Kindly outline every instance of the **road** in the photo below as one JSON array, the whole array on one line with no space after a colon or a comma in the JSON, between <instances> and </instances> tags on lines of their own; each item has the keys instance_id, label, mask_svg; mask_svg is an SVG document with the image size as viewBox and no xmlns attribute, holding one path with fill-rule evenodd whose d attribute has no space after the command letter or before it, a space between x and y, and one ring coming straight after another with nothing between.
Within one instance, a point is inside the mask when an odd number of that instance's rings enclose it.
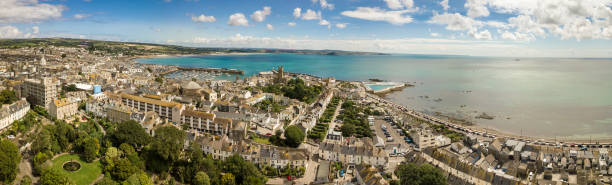
<instances>
[{"instance_id":1,"label":"road","mask_svg":"<svg viewBox=\"0 0 612 185\"><path fill-rule=\"evenodd\" d=\"M394 103L390 101L376 96L368 93L367 97L377 101L386 105L390 107L398 109L405 113L414 117L420 119L434 123L439 124L446 125L455 131L466 134L471 134L485 137L490 138L502 137L515 140L525 141L533 145L546 146L563 147L555 142L557 141L548 138L543 138L525 137L512 135L490 130L488 130L478 127L468 127L452 123L448 121L432 116L409 109L408 108ZM607 139L605 142L597 143L592 141L588 142L571 141L571 140L566 142L566 144L561 144L568 146L572 145L581 146L587 146L590 148L602 147L607 148L612 148L612 143L608 143Z\"/></svg>"},{"instance_id":2,"label":"road","mask_svg":"<svg viewBox=\"0 0 612 185\"><path fill-rule=\"evenodd\" d=\"M316 171L318 167L318 162L316 162L311 159L311 160L308 161L307 167L305 173L303 177L295 180L296 183L299 184L309 184L315 181L316 175Z\"/></svg>"}]
</instances>

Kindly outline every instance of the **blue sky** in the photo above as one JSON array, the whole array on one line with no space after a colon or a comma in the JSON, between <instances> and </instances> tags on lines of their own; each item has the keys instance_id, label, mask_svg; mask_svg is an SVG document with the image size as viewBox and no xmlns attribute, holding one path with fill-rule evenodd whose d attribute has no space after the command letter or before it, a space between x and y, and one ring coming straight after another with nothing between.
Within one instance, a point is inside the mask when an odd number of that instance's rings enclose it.
<instances>
[{"instance_id":1,"label":"blue sky","mask_svg":"<svg viewBox=\"0 0 612 185\"><path fill-rule=\"evenodd\" d=\"M115 0L40 0L1 0L0 5L0 38L62 37L159 43L203 47L245 47L301 49L334 49L399 53L432 54L450 54L492 56L545 57L612 57L612 9L612 0L311 0Z\"/></svg>"}]
</instances>

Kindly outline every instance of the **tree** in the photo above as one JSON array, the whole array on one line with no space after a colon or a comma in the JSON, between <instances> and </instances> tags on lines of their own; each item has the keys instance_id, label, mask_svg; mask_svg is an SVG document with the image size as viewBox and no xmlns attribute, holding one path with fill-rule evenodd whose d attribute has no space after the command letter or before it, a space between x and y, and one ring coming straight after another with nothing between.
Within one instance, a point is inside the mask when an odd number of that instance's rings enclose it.
<instances>
[{"instance_id":1,"label":"tree","mask_svg":"<svg viewBox=\"0 0 612 185\"><path fill-rule=\"evenodd\" d=\"M116 146L122 143L126 143L131 145L135 148L139 148L141 146L148 144L150 140L150 136L146 132L144 128L137 122L133 120L131 120L118 124L116 131L113 132L111 137L115 146Z\"/></svg>"},{"instance_id":2,"label":"tree","mask_svg":"<svg viewBox=\"0 0 612 185\"><path fill-rule=\"evenodd\" d=\"M43 167L42 165L48 160L51 159L52 156L49 151L45 152L39 152L35 155L33 159L33 163L34 173L36 174L40 174L43 170L42 171Z\"/></svg>"},{"instance_id":3,"label":"tree","mask_svg":"<svg viewBox=\"0 0 612 185\"><path fill-rule=\"evenodd\" d=\"M0 91L0 103L3 104L12 104L13 102L18 100L17 96L16 96L15 92L7 89Z\"/></svg>"},{"instance_id":4,"label":"tree","mask_svg":"<svg viewBox=\"0 0 612 185\"><path fill-rule=\"evenodd\" d=\"M69 148L71 143L75 140L76 136L73 126L66 123L62 121L57 121L56 124L55 128L53 131L54 135L54 139L56 140L60 147L61 151L67 151Z\"/></svg>"},{"instance_id":5,"label":"tree","mask_svg":"<svg viewBox=\"0 0 612 185\"><path fill-rule=\"evenodd\" d=\"M11 184L15 180L18 169L18 164L20 163L21 159L17 146L15 144L8 140L3 139L0 143L0 181L6 184Z\"/></svg>"},{"instance_id":6,"label":"tree","mask_svg":"<svg viewBox=\"0 0 612 185\"><path fill-rule=\"evenodd\" d=\"M290 127L289 125L285 131L284 135L286 139L286 141L285 143L289 146L294 147L298 147L303 141L305 137L305 135L304 133L300 128L295 125L291 125Z\"/></svg>"},{"instance_id":7,"label":"tree","mask_svg":"<svg viewBox=\"0 0 612 185\"><path fill-rule=\"evenodd\" d=\"M342 136L344 137L348 137L352 136L355 132L356 129L354 125L349 123L346 123L341 126L341 128Z\"/></svg>"},{"instance_id":8,"label":"tree","mask_svg":"<svg viewBox=\"0 0 612 185\"><path fill-rule=\"evenodd\" d=\"M430 165L425 163L426 164L417 165L413 163L403 163L399 165L395 171L395 174L399 177L401 185L445 185L447 184L445 176L442 174L441 170Z\"/></svg>"},{"instance_id":9,"label":"tree","mask_svg":"<svg viewBox=\"0 0 612 185\"><path fill-rule=\"evenodd\" d=\"M128 159L122 158L117 161L111 173L114 179L115 179L119 181L124 181L138 171L138 168L131 163Z\"/></svg>"},{"instance_id":10,"label":"tree","mask_svg":"<svg viewBox=\"0 0 612 185\"><path fill-rule=\"evenodd\" d=\"M21 180L20 185L31 185L32 183L31 177L28 175L24 175L26 176L23 176Z\"/></svg>"},{"instance_id":11,"label":"tree","mask_svg":"<svg viewBox=\"0 0 612 185\"><path fill-rule=\"evenodd\" d=\"M186 135L184 131L180 130L175 127L171 126L164 126L155 130L155 135L154 140L151 147L160 157L171 162L178 160L181 151L183 147Z\"/></svg>"},{"instance_id":12,"label":"tree","mask_svg":"<svg viewBox=\"0 0 612 185\"><path fill-rule=\"evenodd\" d=\"M141 171L141 172L131 175L127 180L122 183L124 185L153 185L153 183L150 177L145 173Z\"/></svg>"},{"instance_id":13,"label":"tree","mask_svg":"<svg viewBox=\"0 0 612 185\"><path fill-rule=\"evenodd\" d=\"M75 185L75 183L63 172L55 168L51 168L43 171L42 175L40 179L40 184L43 185Z\"/></svg>"},{"instance_id":14,"label":"tree","mask_svg":"<svg viewBox=\"0 0 612 185\"><path fill-rule=\"evenodd\" d=\"M86 162L90 163L94 160L95 160L98 154L100 147L98 140L95 138L89 137L84 140L82 148L83 148L83 155L82 153L83 158Z\"/></svg>"},{"instance_id":15,"label":"tree","mask_svg":"<svg viewBox=\"0 0 612 185\"><path fill-rule=\"evenodd\" d=\"M261 173L253 164L249 162L244 160L240 155L234 154L236 155L229 156L224 162L223 172L231 173L235 179L235 183L240 184L258 185L258 184L262 185L266 183L266 178Z\"/></svg>"},{"instance_id":16,"label":"tree","mask_svg":"<svg viewBox=\"0 0 612 185\"><path fill-rule=\"evenodd\" d=\"M236 183L234 175L231 173L225 173L221 178L221 184L224 185L236 185Z\"/></svg>"},{"instance_id":17,"label":"tree","mask_svg":"<svg viewBox=\"0 0 612 185\"><path fill-rule=\"evenodd\" d=\"M115 181L111 178L107 176L104 177L104 178L94 184L97 185L120 185L119 183Z\"/></svg>"},{"instance_id":18,"label":"tree","mask_svg":"<svg viewBox=\"0 0 612 185\"><path fill-rule=\"evenodd\" d=\"M195 177L193 181L193 185L208 185L212 184L210 182L209 176L204 172L201 171L197 172Z\"/></svg>"}]
</instances>

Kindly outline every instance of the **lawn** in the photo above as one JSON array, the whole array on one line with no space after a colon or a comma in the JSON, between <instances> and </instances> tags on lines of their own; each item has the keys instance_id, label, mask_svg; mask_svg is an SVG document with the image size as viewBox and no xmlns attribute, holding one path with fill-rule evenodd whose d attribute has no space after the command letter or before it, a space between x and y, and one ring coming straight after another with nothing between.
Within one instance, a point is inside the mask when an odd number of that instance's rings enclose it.
<instances>
[{"instance_id":1,"label":"lawn","mask_svg":"<svg viewBox=\"0 0 612 185\"><path fill-rule=\"evenodd\" d=\"M92 183L102 172L101 164L98 160L91 163L86 163L80 159L79 155L75 154L66 154L55 158L52 162L52 167L64 172L78 185L88 185ZM62 166L65 162L71 161L73 160L78 162L81 164L81 168L77 171L71 172L64 170Z\"/></svg>"},{"instance_id":2,"label":"lawn","mask_svg":"<svg viewBox=\"0 0 612 185\"><path fill-rule=\"evenodd\" d=\"M271 144L270 140L266 138L262 138L255 136L252 137L252 138L254 142L261 144L267 145L271 145Z\"/></svg>"}]
</instances>

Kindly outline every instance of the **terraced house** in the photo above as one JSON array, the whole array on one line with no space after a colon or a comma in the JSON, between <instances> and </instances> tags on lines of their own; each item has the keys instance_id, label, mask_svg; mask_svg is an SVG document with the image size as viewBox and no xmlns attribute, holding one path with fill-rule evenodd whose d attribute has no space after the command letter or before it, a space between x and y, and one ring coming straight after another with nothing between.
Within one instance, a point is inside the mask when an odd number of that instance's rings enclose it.
<instances>
[{"instance_id":1,"label":"terraced house","mask_svg":"<svg viewBox=\"0 0 612 185\"><path fill-rule=\"evenodd\" d=\"M307 162L309 159L309 155L308 150L283 147L279 147L270 145L264 145L252 142L248 140L235 141L226 136L224 136L220 139L215 140L214 137L202 137L198 139L204 153L209 154L215 159L219 160L223 160L231 155L238 154L246 160L254 163L255 164L270 166L276 168L283 168L288 166L295 167L307 167Z\"/></svg>"},{"instance_id":2,"label":"terraced house","mask_svg":"<svg viewBox=\"0 0 612 185\"><path fill-rule=\"evenodd\" d=\"M192 110L188 109L183 111L181 115L180 123L189 125L189 129L196 131L199 133L207 133L215 135L227 135L233 127L233 122L231 119L225 118L216 117L216 115L212 113L209 113L196 110Z\"/></svg>"},{"instance_id":3,"label":"terraced house","mask_svg":"<svg viewBox=\"0 0 612 185\"><path fill-rule=\"evenodd\" d=\"M2 107L0 110L0 130L2 130L8 127L16 120L23 118L30 109L30 104L24 99L23 99L10 104L2 105Z\"/></svg>"},{"instance_id":4,"label":"terraced house","mask_svg":"<svg viewBox=\"0 0 612 185\"><path fill-rule=\"evenodd\" d=\"M349 141L350 144L342 144L327 142L321 143L319 146L319 157L324 160L337 162L341 162L344 164L355 165L362 164L367 164L378 167L386 167L389 160L389 156L387 152L385 152L383 148L379 148L374 146L372 140L369 138L364 138L354 141Z\"/></svg>"},{"instance_id":5,"label":"terraced house","mask_svg":"<svg viewBox=\"0 0 612 185\"><path fill-rule=\"evenodd\" d=\"M167 119L174 123L180 123L181 117L181 112L186 108L181 104L176 102L166 101L159 99L155 99L147 97L138 96L124 93L123 92L120 96L123 104L134 108L139 111L144 112L153 111L157 113L162 119Z\"/></svg>"}]
</instances>

